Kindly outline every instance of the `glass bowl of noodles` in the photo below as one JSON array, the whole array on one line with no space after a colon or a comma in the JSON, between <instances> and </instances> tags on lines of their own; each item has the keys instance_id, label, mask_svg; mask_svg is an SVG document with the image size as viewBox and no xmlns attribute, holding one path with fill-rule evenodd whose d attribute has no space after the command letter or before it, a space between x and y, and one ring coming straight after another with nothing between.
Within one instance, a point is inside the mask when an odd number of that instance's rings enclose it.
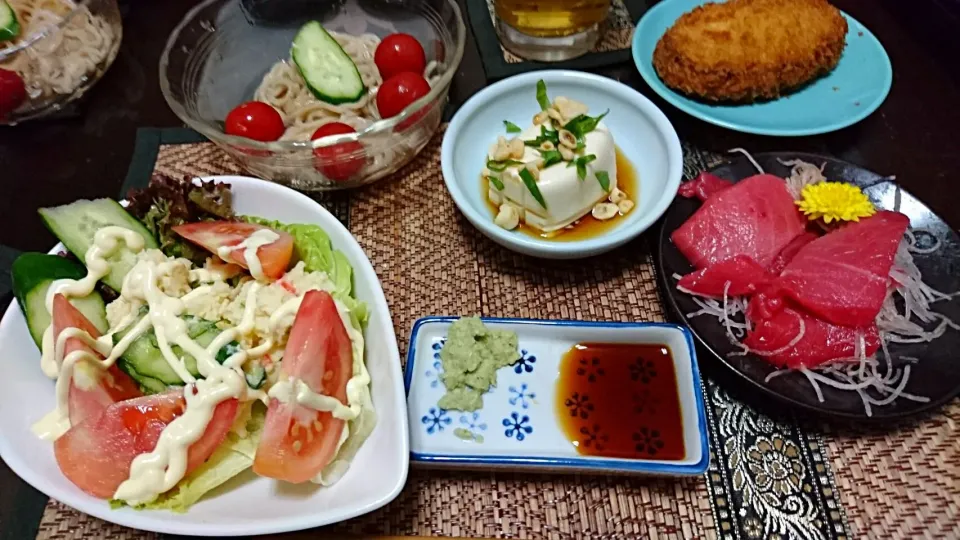
<instances>
[{"instance_id":1,"label":"glass bowl of noodles","mask_svg":"<svg viewBox=\"0 0 960 540\"><path fill-rule=\"evenodd\" d=\"M4 70L3 76L18 78L22 83L22 90L11 104L8 96L0 96L4 106L10 106L12 110L0 110L0 124L12 125L29 119L42 117L60 110L66 105L80 97L101 78L116 58L122 38L122 23L116 0L5 0L12 14L7 11L5 28L0 28L0 70Z\"/></svg>"},{"instance_id":2,"label":"glass bowl of noodles","mask_svg":"<svg viewBox=\"0 0 960 540\"><path fill-rule=\"evenodd\" d=\"M186 124L214 142L254 175L304 191L328 191L357 187L384 178L410 162L429 141L439 126L451 82L463 55L467 31L456 0L405 0L401 6L393 0L205 0L190 11L170 36L160 62L160 85L170 107ZM365 89L359 98L331 104L312 92L291 56L291 46L301 27L318 21L355 64ZM381 118L376 97L383 81L373 56L382 39L398 32L412 36L423 47L425 64L423 76L430 90L393 117ZM279 139L266 142L226 134L225 119L236 106L249 101L266 102L279 113L284 125ZM317 129L335 121L351 127L355 133L335 134L310 141Z\"/></svg>"}]
</instances>

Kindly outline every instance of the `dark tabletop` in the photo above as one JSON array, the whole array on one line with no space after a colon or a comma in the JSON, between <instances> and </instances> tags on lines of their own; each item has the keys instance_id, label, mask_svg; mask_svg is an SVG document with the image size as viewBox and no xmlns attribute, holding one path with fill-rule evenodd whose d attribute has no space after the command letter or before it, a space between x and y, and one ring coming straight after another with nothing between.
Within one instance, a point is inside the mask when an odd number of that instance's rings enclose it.
<instances>
[{"instance_id":1,"label":"dark tabletop","mask_svg":"<svg viewBox=\"0 0 960 540\"><path fill-rule=\"evenodd\" d=\"M716 127L688 116L667 105L647 87L632 64L604 68L600 72L629 84L655 101L669 116L682 140L707 150L722 151L736 146L756 150L796 150L830 154L884 174L895 174L899 183L929 205L955 228L960 227L960 206L954 190L960 169L960 68L956 68L960 45L955 29L960 27L960 2L952 0L832 0L874 32L886 48L894 68L894 83L889 97L877 112L855 126L827 135L799 138L773 138L743 134ZM80 198L114 196L120 188L131 158L137 128L178 126L182 124L166 105L158 84L158 60L169 32L195 2L191 0L129 0L124 3L124 41L113 67L80 105L79 114L65 119L31 122L14 128L0 127L0 244L23 250L47 250L55 241L35 216L38 207L65 203ZM18 479L0 461L0 539L33 538L45 498ZM487 83L472 37L468 36L467 50L450 92L454 109Z\"/></svg>"}]
</instances>

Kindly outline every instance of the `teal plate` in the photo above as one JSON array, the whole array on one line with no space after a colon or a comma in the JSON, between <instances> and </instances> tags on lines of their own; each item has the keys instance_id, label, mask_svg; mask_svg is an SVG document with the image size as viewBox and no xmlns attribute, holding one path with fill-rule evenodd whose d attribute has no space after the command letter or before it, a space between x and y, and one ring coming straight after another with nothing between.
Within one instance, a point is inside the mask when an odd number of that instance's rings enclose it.
<instances>
[{"instance_id":1,"label":"teal plate","mask_svg":"<svg viewBox=\"0 0 960 540\"><path fill-rule=\"evenodd\" d=\"M782 136L798 136L828 133L857 123L875 111L885 99L891 87L893 74L890 60L881 44L874 35L856 20L844 13L848 26L845 49L837 66L832 72L799 90L772 101L742 105L721 105L694 100L672 90L663 83L653 67L652 56L658 40L681 15L706 2L699 0L664 0L644 14L637 26L632 43L632 55L641 75L654 91L670 103L683 111L707 122L733 130L763 135Z\"/></svg>"}]
</instances>

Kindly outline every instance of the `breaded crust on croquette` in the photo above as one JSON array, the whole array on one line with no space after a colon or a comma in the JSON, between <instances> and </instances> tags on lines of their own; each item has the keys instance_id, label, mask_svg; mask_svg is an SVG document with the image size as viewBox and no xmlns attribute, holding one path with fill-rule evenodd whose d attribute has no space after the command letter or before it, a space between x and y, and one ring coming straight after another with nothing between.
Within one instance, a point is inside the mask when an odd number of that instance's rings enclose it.
<instances>
[{"instance_id":1,"label":"breaded crust on croquette","mask_svg":"<svg viewBox=\"0 0 960 540\"><path fill-rule=\"evenodd\" d=\"M665 84L681 92L710 101L745 102L776 98L832 70L837 64L844 48L847 23L840 11L824 0L731 0L724 3L708 3L681 16L659 41L653 55L654 67Z\"/></svg>"}]
</instances>

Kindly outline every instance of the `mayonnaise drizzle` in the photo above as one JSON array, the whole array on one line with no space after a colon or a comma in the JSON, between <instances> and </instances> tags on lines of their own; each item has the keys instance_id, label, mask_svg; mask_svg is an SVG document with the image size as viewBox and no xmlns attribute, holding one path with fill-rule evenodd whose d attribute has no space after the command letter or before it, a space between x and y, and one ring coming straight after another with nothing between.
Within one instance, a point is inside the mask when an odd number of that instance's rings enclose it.
<instances>
[{"instance_id":1,"label":"mayonnaise drizzle","mask_svg":"<svg viewBox=\"0 0 960 540\"><path fill-rule=\"evenodd\" d=\"M134 231L122 227L108 226L98 230L94 236L94 242L85 255L85 263L88 274L80 280L62 279L54 281L48 290L45 302L48 313L52 313L54 299L57 294L63 294L66 298L87 296L92 292L97 282L110 273L110 266L106 258L116 253L121 246L120 240L133 251L138 252L144 248L144 239ZM57 378L61 368L54 357L54 347L53 324L45 330L42 341L41 369L49 378Z\"/></svg>"},{"instance_id":2,"label":"mayonnaise drizzle","mask_svg":"<svg viewBox=\"0 0 960 540\"><path fill-rule=\"evenodd\" d=\"M69 428L68 400L71 381L79 385L96 383L97 379L78 372L79 378L73 379L78 362L91 369L108 369L134 341L152 328L164 359L184 382L185 411L163 430L153 451L139 455L132 463L129 478L118 487L113 497L135 505L149 502L175 486L186 473L188 448L203 435L218 405L228 399L268 401L268 394L248 388L241 366L249 359L259 357L271 351L275 344L269 338L259 346L232 354L222 365L216 361L216 354L226 345L255 329L256 298L263 285L255 282L247 286L244 310L240 324L224 330L205 348L188 336L186 323L181 316L189 303L209 293L212 286L199 286L180 298L168 296L160 288L161 281L184 263L176 261L155 262L141 258L124 279L121 296L130 301L148 305L148 313L135 323L136 315L128 315L118 328L134 325L115 346L111 333L96 339L80 329L67 327L54 339L52 325L44 332L41 365L45 374L57 380L57 409L35 424L33 431L43 438L56 439ZM90 295L98 280L110 273L110 264L105 260L119 249L122 241L131 251L138 252L144 249L143 239L136 233L121 227L110 226L99 229L85 257L88 274L80 280L58 279L51 286L46 299L47 308L51 311L55 294L63 294L68 298ZM278 383L269 394L274 397L295 399L311 409L331 411L335 417L350 420L360 415L360 394L371 381L362 360L362 334L351 326L348 311L337 302L356 355L359 346L361 368L347 384L348 406L331 397L316 394L304 385ZM223 259L236 249L244 249L244 257L253 276L263 280L262 266L256 256L257 249L280 238L274 231L259 230L237 246L219 249L218 255ZM300 295L284 303L269 319L270 332L274 333L291 315L295 316L302 300ZM196 359L198 370L203 378L198 380L187 369L183 358L174 353L172 345L176 345ZM64 356L66 342L70 339L79 339L103 358L79 349ZM222 281L218 272L198 272L195 268L190 275L205 281Z\"/></svg>"},{"instance_id":3,"label":"mayonnaise drizzle","mask_svg":"<svg viewBox=\"0 0 960 540\"><path fill-rule=\"evenodd\" d=\"M256 231L239 244L232 246L223 246L217 249L218 256L226 262L230 262L230 254L234 251L243 249L243 256L252 277L261 282L266 279L262 269L262 265L256 253L260 247L271 244L281 237L275 232L268 229L261 229Z\"/></svg>"},{"instance_id":4,"label":"mayonnaise drizzle","mask_svg":"<svg viewBox=\"0 0 960 540\"><path fill-rule=\"evenodd\" d=\"M316 393L302 380L298 378L281 380L272 386L268 394L270 398L274 398L285 404L295 403L314 410L324 412L330 412L333 417L343 420L354 420L360 413L359 403L353 409L343 404L335 397Z\"/></svg>"}]
</instances>

